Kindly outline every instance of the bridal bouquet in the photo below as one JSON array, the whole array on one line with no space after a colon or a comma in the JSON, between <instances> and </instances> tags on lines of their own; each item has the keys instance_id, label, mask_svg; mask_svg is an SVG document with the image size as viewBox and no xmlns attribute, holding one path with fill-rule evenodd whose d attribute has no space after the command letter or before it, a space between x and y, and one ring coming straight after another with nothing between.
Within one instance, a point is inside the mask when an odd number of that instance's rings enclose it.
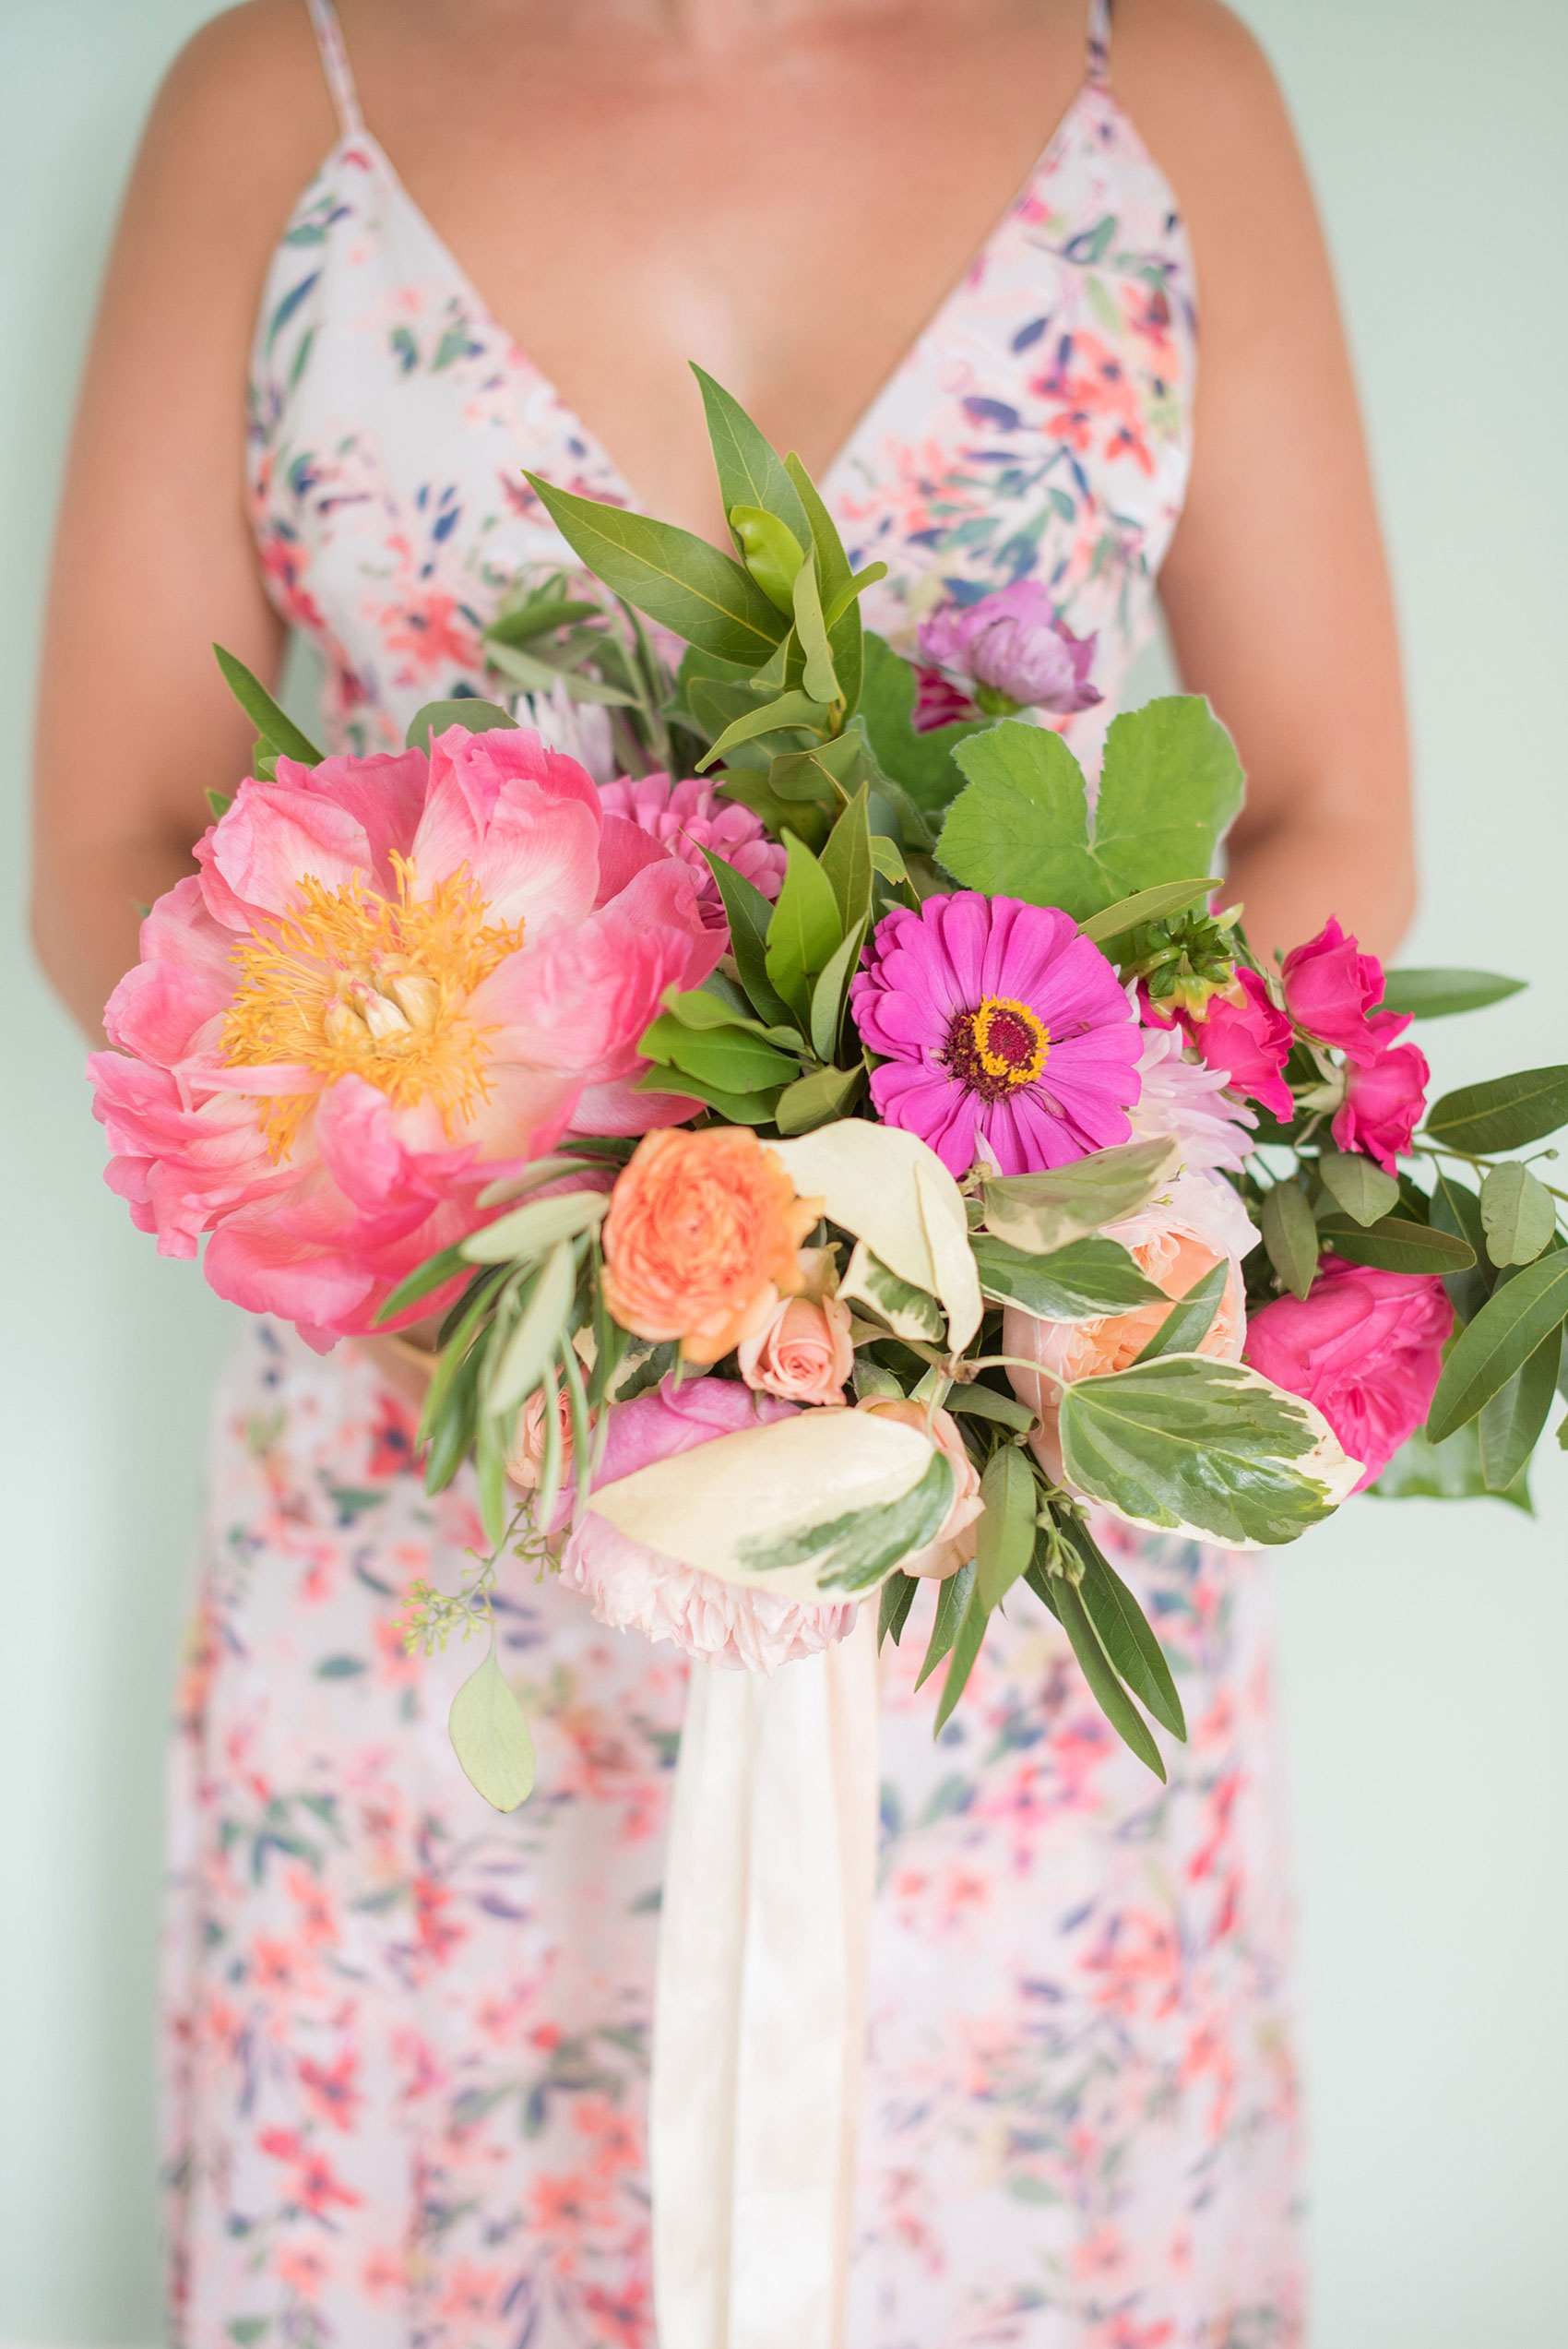
<instances>
[{"instance_id":1,"label":"bridal bouquet","mask_svg":"<svg viewBox=\"0 0 1568 2349\"><path fill-rule=\"evenodd\" d=\"M862 628L857 576L810 479L702 377L732 554L662 523L531 483L588 575L526 582L489 631L500 703L468 698L422 710L400 756L323 757L237 662L220 657L260 733L254 771L196 848L197 870L152 908L92 1068L115 1186L166 1254L195 1255L223 1296L292 1321L312 1344L437 1320L421 1438L433 1491L470 1462L491 1550L455 1595L419 1588L405 1628L426 1646L485 1619L497 1561L520 1547L614 1623L761 1672L837 1640L865 1601L897 1641L922 1580L936 1586L921 1678L945 1663L937 1727L957 1701L992 1616L1022 1581L1059 1620L1098 1702L1128 1745L1163 1776L1152 1724L1183 1737L1182 1702L1154 1632L1094 1536L1095 1513L1241 1548L1290 1541L1359 1489L1527 1497L1526 1473L1560 1383L1568 1268L1557 1192L1520 1155L1568 1120L1568 1067L1514 1073L1429 1103L1411 1021L1499 1000L1515 983L1469 972L1384 972L1332 922L1273 967L1257 959L1216 874L1244 782L1229 736L1201 698L1167 698L1113 721L1095 793L1051 721L1094 703L1093 659L1032 580L930 612L907 659ZM532 1784L530 1739L492 1649L452 1710L458 1755L481 1792L509 1808Z\"/></svg>"}]
</instances>

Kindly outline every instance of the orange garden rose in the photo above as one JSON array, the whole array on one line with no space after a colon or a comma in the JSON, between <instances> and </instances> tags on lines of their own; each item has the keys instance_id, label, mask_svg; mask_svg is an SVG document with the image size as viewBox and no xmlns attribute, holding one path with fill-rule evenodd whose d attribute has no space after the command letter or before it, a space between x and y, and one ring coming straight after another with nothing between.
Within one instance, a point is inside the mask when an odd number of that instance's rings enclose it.
<instances>
[{"instance_id":1,"label":"orange garden rose","mask_svg":"<svg viewBox=\"0 0 1568 2349\"><path fill-rule=\"evenodd\" d=\"M797 1293L804 1283L798 1249L821 1215L821 1199L800 1199L781 1162L746 1127L716 1127L698 1132L670 1128L644 1138L616 1182L603 1232L605 1302L620 1326L654 1341L681 1341L683 1356L694 1364L709 1365L766 1326L780 1298Z\"/></svg>"}]
</instances>

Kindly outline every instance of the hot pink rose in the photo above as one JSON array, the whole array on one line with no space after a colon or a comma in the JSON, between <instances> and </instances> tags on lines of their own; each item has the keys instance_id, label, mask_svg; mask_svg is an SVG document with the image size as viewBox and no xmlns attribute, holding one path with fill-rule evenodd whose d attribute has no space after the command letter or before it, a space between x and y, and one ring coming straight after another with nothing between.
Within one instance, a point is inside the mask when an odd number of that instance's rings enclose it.
<instances>
[{"instance_id":1,"label":"hot pink rose","mask_svg":"<svg viewBox=\"0 0 1568 2349\"><path fill-rule=\"evenodd\" d=\"M865 1398L857 1407L863 1412L893 1419L930 1437L954 1470L955 1495L946 1516L930 1544L902 1559L900 1570L913 1577L945 1580L975 1557L978 1544L978 1524L983 1511L979 1473L969 1455L955 1418L941 1407L928 1413L926 1405L912 1399L891 1396Z\"/></svg>"},{"instance_id":2,"label":"hot pink rose","mask_svg":"<svg viewBox=\"0 0 1568 2349\"><path fill-rule=\"evenodd\" d=\"M1374 1157L1389 1174L1395 1174L1397 1155L1408 1149L1424 1109L1430 1067L1424 1055L1413 1043L1384 1047L1369 1064L1348 1066L1346 1099L1333 1119L1333 1139L1342 1151L1360 1151ZM1375 1018L1369 1025L1375 1031L1383 1022Z\"/></svg>"},{"instance_id":3,"label":"hot pink rose","mask_svg":"<svg viewBox=\"0 0 1568 2349\"><path fill-rule=\"evenodd\" d=\"M1366 1065L1409 1023L1409 1016L1384 1015L1376 1024L1368 1019L1382 999L1384 983L1382 966L1376 958L1360 953L1355 936L1346 935L1332 916L1313 938L1287 954L1282 971L1286 1006L1297 1026L1319 1043L1341 1049L1352 1062Z\"/></svg>"},{"instance_id":4,"label":"hot pink rose","mask_svg":"<svg viewBox=\"0 0 1568 2349\"><path fill-rule=\"evenodd\" d=\"M726 1582L633 1541L604 1519L585 1509L578 1514L561 1562L561 1581L587 1594L595 1618L612 1628L638 1629L653 1640L672 1642L692 1656L717 1665L769 1673L791 1659L817 1652L847 1634L855 1620L855 1604L809 1605ZM667 1379L659 1390L611 1407L604 1454L594 1486L618 1481L658 1461L693 1449L725 1434L790 1416L794 1407L726 1378L687 1378L679 1388Z\"/></svg>"},{"instance_id":5,"label":"hot pink rose","mask_svg":"<svg viewBox=\"0 0 1568 2349\"><path fill-rule=\"evenodd\" d=\"M520 728L472 733L454 725L422 752L279 765L275 781L248 781L195 852L201 870L160 899L142 928L142 961L117 987L105 1016L113 1050L89 1063L113 1154L107 1177L165 1253L193 1257L207 1233L206 1277L231 1301L293 1321L314 1344L372 1328L377 1306L407 1271L484 1222L478 1194L571 1132L637 1134L686 1114L681 1101L636 1091L637 1042L669 984L693 987L712 969L724 937L705 927L689 870L633 823L606 813L586 771Z\"/></svg>"},{"instance_id":6,"label":"hot pink rose","mask_svg":"<svg viewBox=\"0 0 1568 2349\"><path fill-rule=\"evenodd\" d=\"M1193 1040L1208 1067L1224 1072L1232 1090L1258 1101L1281 1122L1289 1122L1294 1113L1294 1101L1283 1073L1294 1041L1291 1020L1272 1002L1263 978L1244 966L1234 973L1241 1001L1223 995L1210 997L1204 1018L1188 1022Z\"/></svg>"},{"instance_id":7,"label":"hot pink rose","mask_svg":"<svg viewBox=\"0 0 1568 2349\"><path fill-rule=\"evenodd\" d=\"M1329 1423L1348 1456L1363 1465L1357 1491L1371 1484L1426 1416L1440 1375L1443 1348L1453 1329L1453 1311L1440 1279L1363 1268L1327 1257L1305 1301L1289 1295L1265 1307L1250 1322L1243 1359L1277 1385L1310 1401Z\"/></svg>"},{"instance_id":8,"label":"hot pink rose","mask_svg":"<svg viewBox=\"0 0 1568 2349\"><path fill-rule=\"evenodd\" d=\"M736 1363L747 1386L802 1405L840 1405L844 1401L844 1386L854 1365L849 1311L828 1288L835 1262L830 1250L803 1249L800 1252L806 1293L780 1299L762 1330L742 1341L736 1348Z\"/></svg>"}]
</instances>

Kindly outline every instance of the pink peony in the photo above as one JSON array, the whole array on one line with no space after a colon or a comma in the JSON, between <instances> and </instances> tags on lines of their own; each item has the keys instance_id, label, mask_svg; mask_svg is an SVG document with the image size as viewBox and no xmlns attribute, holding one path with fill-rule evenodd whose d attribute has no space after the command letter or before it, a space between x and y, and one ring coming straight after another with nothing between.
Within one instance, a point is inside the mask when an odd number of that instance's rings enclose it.
<instances>
[{"instance_id":1,"label":"pink peony","mask_svg":"<svg viewBox=\"0 0 1568 2349\"><path fill-rule=\"evenodd\" d=\"M1333 1139L1342 1151L1360 1151L1373 1157L1391 1174L1396 1173L1397 1154L1407 1151L1424 1110L1430 1067L1424 1055L1414 1043L1383 1044L1371 1063L1348 1065L1345 1100L1333 1120ZM1368 1023L1375 1032L1382 1025L1385 1015Z\"/></svg>"},{"instance_id":2,"label":"pink peony","mask_svg":"<svg viewBox=\"0 0 1568 2349\"><path fill-rule=\"evenodd\" d=\"M830 1289L835 1262L831 1249L802 1249L799 1261L806 1282L806 1293L779 1299L763 1330L741 1341L736 1349L737 1366L748 1387L804 1405L838 1405L844 1401L844 1386L855 1365L849 1311Z\"/></svg>"},{"instance_id":3,"label":"pink peony","mask_svg":"<svg viewBox=\"0 0 1568 2349\"><path fill-rule=\"evenodd\" d=\"M930 1544L902 1558L899 1570L911 1577L945 1580L976 1557L980 1521L984 1512L980 1474L967 1449L956 1419L942 1407L932 1410L913 1399L890 1396L865 1398L857 1407L863 1412L894 1419L929 1436L948 1461L954 1474L956 1493L946 1516Z\"/></svg>"},{"instance_id":4,"label":"pink peony","mask_svg":"<svg viewBox=\"0 0 1568 2349\"><path fill-rule=\"evenodd\" d=\"M1103 696L1088 681L1098 644L1097 635L1078 639L1052 612L1049 590L1039 580L1024 579L966 605L948 603L938 610L919 630L919 650L926 661L972 679L977 686L1012 708L1039 707L1059 714L1076 713L1099 702Z\"/></svg>"},{"instance_id":5,"label":"pink peony","mask_svg":"<svg viewBox=\"0 0 1568 2349\"><path fill-rule=\"evenodd\" d=\"M723 929L725 919L717 883L702 852L706 848L727 861L771 901L778 899L788 862L786 850L769 838L757 816L737 802L719 798L713 782L699 778L673 781L668 774L655 773L639 779L622 778L600 786L604 809L634 823L689 865L696 882L699 905L709 928Z\"/></svg>"},{"instance_id":6,"label":"pink peony","mask_svg":"<svg viewBox=\"0 0 1568 2349\"><path fill-rule=\"evenodd\" d=\"M653 1640L672 1642L695 1658L716 1665L769 1673L790 1660L819 1651L848 1633L855 1620L855 1604L808 1605L724 1581L633 1541L603 1519L585 1509L579 1514L562 1557L561 1580L588 1596L595 1618L612 1628L638 1629ZM716 1437L790 1415L793 1406L729 1380L711 1377L662 1385L659 1390L611 1407L604 1455L594 1485L623 1480L657 1461L693 1449Z\"/></svg>"},{"instance_id":7,"label":"pink peony","mask_svg":"<svg viewBox=\"0 0 1568 2349\"><path fill-rule=\"evenodd\" d=\"M1311 1401L1328 1421L1348 1456L1363 1466L1356 1491L1372 1483L1394 1454L1425 1419L1441 1372L1443 1350L1453 1328L1453 1311L1440 1279L1360 1267L1326 1257L1305 1301L1286 1295L1256 1314L1249 1327L1243 1358L1275 1384Z\"/></svg>"},{"instance_id":8,"label":"pink peony","mask_svg":"<svg viewBox=\"0 0 1568 2349\"><path fill-rule=\"evenodd\" d=\"M1384 1015L1374 1022L1370 1018L1383 996L1384 984L1381 962L1360 952L1356 937L1345 934L1332 916L1313 938L1287 954L1282 971L1286 1005L1296 1026L1320 1043L1341 1049L1352 1062L1366 1066L1410 1023L1410 1015Z\"/></svg>"},{"instance_id":9,"label":"pink peony","mask_svg":"<svg viewBox=\"0 0 1568 2349\"><path fill-rule=\"evenodd\" d=\"M161 898L142 928L142 960L113 993L105 1019L113 1045L89 1064L113 1152L107 1177L164 1253L192 1257L206 1232L208 1281L231 1301L293 1321L314 1344L371 1328L378 1304L409 1270L483 1222L479 1192L573 1132L636 1134L687 1113L679 1100L636 1092L637 1041L668 985L695 986L712 967L724 940L704 925L690 872L634 825L605 812L583 769L520 729L470 733L454 725L423 752L279 766L275 782L249 781L196 850L201 871Z\"/></svg>"},{"instance_id":10,"label":"pink peony","mask_svg":"<svg viewBox=\"0 0 1568 2349\"><path fill-rule=\"evenodd\" d=\"M1052 1167L1129 1138L1128 1108L1138 1100L1141 1034L1111 965L1066 913L1005 898L966 892L927 899L919 912L897 908L880 922L850 990L853 1016L864 1044L887 1058L870 1078L877 1115L924 1139L956 1176L966 1174L982 1150L1005 1175Z\"/></svg>"},{"instance_id":11,"label":"pink peony","mask_svg":"<svg viewBox=\"0 0 1568 2349\"><path fill-rule=\"evenodd\" d=\"M1241 997L1239 1002L1227 996L1211 996L1203 1019L1191 1022L1192 1038L1208 1067L1221 1071L1231 1090L1259 1102L1282 1123L1288 1123L1294 1115L1294 1100L1283 1072L1295 1039L1290 1019L1273 1004L1263 978L1244 966L1234 974Z\"/></svg>"}]
</instances>

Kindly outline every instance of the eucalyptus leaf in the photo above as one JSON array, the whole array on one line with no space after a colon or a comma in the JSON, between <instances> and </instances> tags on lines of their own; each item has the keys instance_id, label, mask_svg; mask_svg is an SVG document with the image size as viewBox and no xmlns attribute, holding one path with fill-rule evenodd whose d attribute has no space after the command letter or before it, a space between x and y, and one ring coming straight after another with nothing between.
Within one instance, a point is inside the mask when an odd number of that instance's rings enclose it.
<instances>
[{"instance_id":1,"label":"eucalyptus leaf","mask_svg":"<svg viewBox=\"0 0 1568 2349\"><path fill-rule=\"evenodd\" d=\"M376 1326L382 1326L398 1318L467 1270L467 1264L459 1246L454 1246L431 1258L397 1285L374 1316Z\"/></svg>"},{"instance_id":2,"label":"eucalyptus leaf","mask_svg":"<svg viewBox=\"0 0 1568 2349\"><path fill-rule=\"evenodd\" d=\"M272 750L310 767L321 763L325 755L285 712L243 662L215 642L212 649L225 681L236 700Z\"/></svg>"},{"instance_id":3,"label":"eucalyptus leaf","mask_svg":"<svg viewBox=\"0 0 1568 2349\"><path fill-rule=\"evenodd\" d=\"M1315 1276L1319 1251L1318 1228L1304 1193L1296 1183L1288 1179L1275 1183L1264 1198L1258 1220L1268 1259L1282 1283L1301 1299L1306 1298Z\"/></svg>"},{"instance_id":4,"label":"eucalyptus leaf","mask_svg":"<svg viewBox=\"0 0 1568 2349\"><path fill-rule=\"evenodd\" d=\"M1457 1090L1443 1097L1427 1114L1424 1131L1429 1139L1461 1152L1482 1157L1511 1151L1549 1135L1568 1122L1568 1066L1552 1066L1516 1073Z\"/></svg>"},{"instance_id":5,"label":"eucalyptus leaf","mask_svg":"<svg viewBox=\"0 0 1568 2349\"><path fill-rule=\"evenodd\" d=\"M1399 1202L1400 1191L1397 1180L1363 1154L1324 1151L1317 1163L1321 1181L1336 1202L1360 1225L1365 1227L1388 1215Z\"/></svg>"},{"instance_id":6,"label":"eucalyptus leaf","mask_svg":"<svg viewBox=\"0 0 1568 2349\"><path fill-rule=\"evenodd\" d=\"M559 1243L598 1227L609 1210L610 1198L606 1192L582 1190L529 1201L469 1234L460 1245L460 1255L470 1264L494 1264L543 1253Z\"/></svg>"},{"instance_id":7,"label":"eucalyptus leaf","mask_svg":"<svg viewBox=\"0 0 1568 2349\"><path fill-rule=\"evenodd\" d=\"M554 1182L565 1176L588 1170L600 1162L567 1151L535 1160L515 1174L497 1179L480 1193L477 1204L485 1210L507 1203L546 1184Z\"/></svg>"},{"instance_id":8,"label":"eucalyptus leaf","mask_svg":"<svg viewBox=\"0 0 1568 2349\"><path fill-rule=\"evenodd\" d=\"M532 1736L521 1708L501 1672L493 1640L481 1664L457 1689L449 1711L448 1728L454 1753L469 1782L493 1807L504 1813L516 1809L531 1793L535 1781L535 1757Z\"/></svg>"},{"instance_id":9,"label":"eucalyptus leaf","mask_svg":"<svg viewBox=\"0 0 1568 2349\"><path fill-rule=\"evenodd\" d=\"M1078 1240L1047 1255L1028 1255L986 1234L978 1234L970 1244L983 1293L996 1301L1014 1304L1038 1318L1063 1322L1083 1321L1130 1311L1147 1304L1167 1301L1166 1293L1141 1270L1125 1246L1101 1236Z\"/></svg>"},{"instance_id":10,"label":"eucalyptus leaf","mask_svg":"<svg viewBox=\"0 0 1568 2349\"><path fill-rule=\"evenodd\" d=\"M1435 1446L1477 1414L1568 1317L1568 1249L1542 1255L1499 1287L1459 1335L1447 1355L1426 1423L1427 1438Z\"/></svg>"},{"instance_id":11,"label":"eucalyptus leaf","mask_svg":"<svg viewBox=\"0 0 1568 2349\"><path fill-rule=\"evenodd\" d=\"M982 1515L977 1527L977 1598L987 1612L998 1605L1030 1564L1034 1547L1038 1486L1032 1462L1017 1446L1007 1442L992 1454L981 1477Z\"/></svg>"},{"instance_id":12,"label":"eucalyptus leaf","mask_svg":"<svg viewBox=\"0 0 1568 2349\"><path fill-rule=\"evenodd\" d=\"M1067 1477L1073 1486L1133 1522L1248 1548L1288 1542L1327 1515L1348 1496L1360 1473L1315 1408L1245 1366L1189 1355L1172 1355L1123 1372L1085 1378L1064 1386L1058 1431Z\"/></svg>"},{"instance_id":13,"label":"eucalyptus leaf","mask_svg":"<svg viewBox=\"0 0 1568 2349\"><path fill-rule=\"evenodd\" d=\"M528 472L524 476L573 550L605 586L647 616L704 650L754 667L767 659L787 629L785 621L744 566L694 534L624 508L576 495Z\"/></svg>"},{"instance_id":14,"label":"eucalyptus leaf","mask_svg":"<svg viewBox=\"0 0 1568 2349\"><path fill-rule=\"evenodd\" d=\"M534 1389L560 1339L575 1295L576 1265L570 1241L562 1239L546 1260L533 1292L487 1380L484 1401L486 1410L498 1418L516 1409ZM541 1200L540 1208L552 1203Z\"/></svg>"},{"instance_id":15,"label":"eucalyptus leaf","mask_svg":"<svg viewBox=\"0 0 1568 2349\"><path fill-rule=\"evenodd\" d=\"M1479 1194L1479 1212L1489 1259L1498 1267L1525 1264L1533 1261L1550 1244L1556 1227L1556 1209L1551 1195L1525 1163L1510 1162L1490 1168L1482 1182Z\"/></svg>"},{"instance_id":16,"label":"eucalyptus leaf","mask_svg":"<svg viewBox=\"0 0 1568 2349\"><path fill-rule=\"evenodd\" d=\"M981 1188L986 1230L1026 1253L1046 1253L1094 1234L1141 1208L1174 1177L1181 1164L1181 1145L1172 1139L1156 1139L1111 1147L1049 1172L986 1181Z\"/></svg>"},{"instance_id":17,"label":"eucalyptus leaf","mask_svg":"<svg viewBox=\"0 0 1568 2349\"><path fill-rule=\"evenodd\" d=\"M1491 1006L1521 991L1527 983L1479 971L1413 968L1386 972L1381 1011L1431 1018L1449 1016Z\"/></svg>"}]
</instances>

